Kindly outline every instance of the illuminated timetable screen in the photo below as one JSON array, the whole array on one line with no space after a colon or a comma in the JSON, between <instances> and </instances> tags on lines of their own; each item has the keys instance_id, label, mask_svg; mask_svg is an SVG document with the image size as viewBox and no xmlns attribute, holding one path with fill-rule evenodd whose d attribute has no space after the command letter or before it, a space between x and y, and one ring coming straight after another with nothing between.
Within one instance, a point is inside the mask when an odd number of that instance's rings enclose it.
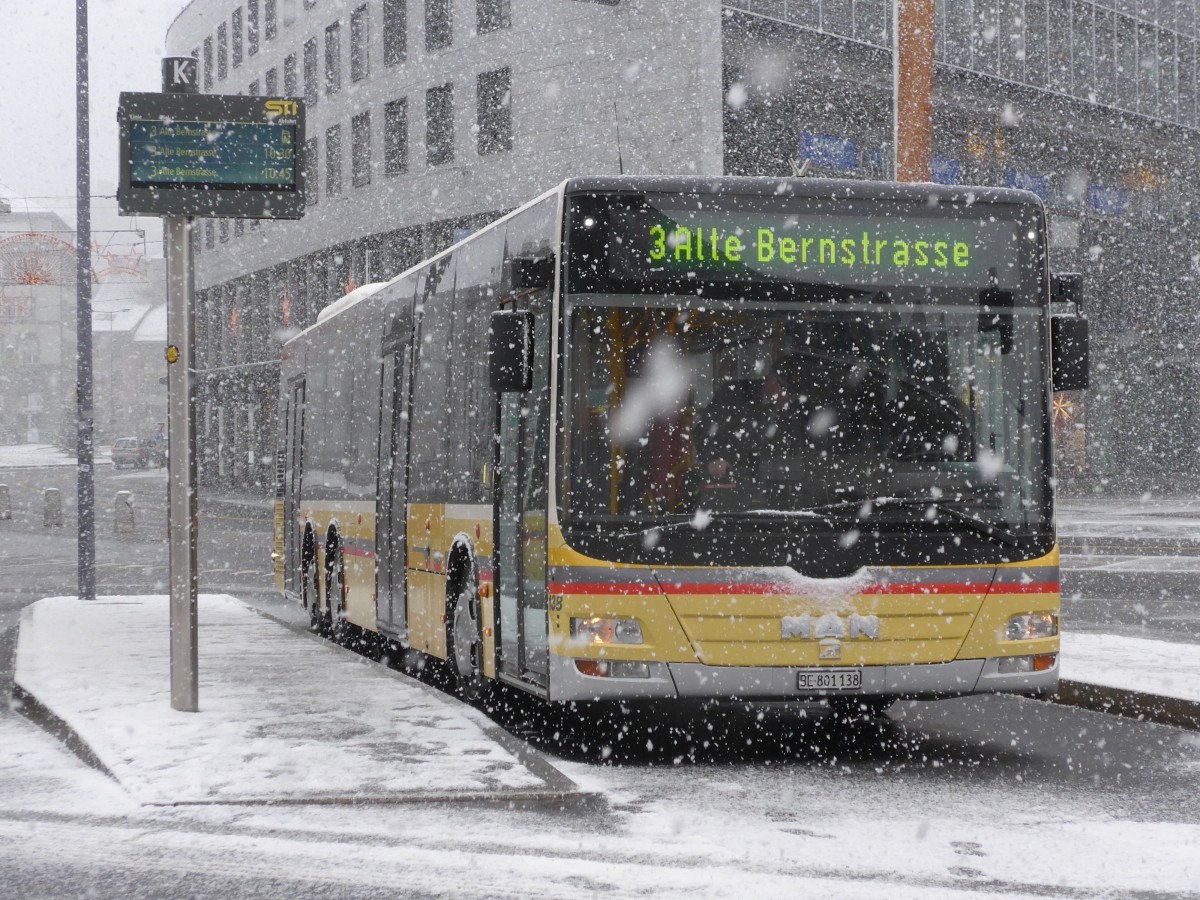
<instances>
[{"instance_id":1,"label":"illuminated timetable screen","mask_svg":"<svg viewBox=\"0 0 1200 900\"><path fill-rule=\"evenodd\" d=\"M305 108L300 98L182 93L121 93L118 107L119 147L118 208L123 215L145 215L240 218L301 219L305 211Z\"/></svg>"},{"instance_id":2,"label":"illuminated timetable screen","mask_svg":"<svg viewBox=\"0 0 1200 900\"><path fill-rule=\"evenodd\" d=\"M206 186L213 188L238 187L255 190L294 190L296 183L296 130L294 124L210 122L173 122L165 125L161 120L135 121L130 122L130 150L131 182L134 187Z\"/></svg>"}]
</instances>

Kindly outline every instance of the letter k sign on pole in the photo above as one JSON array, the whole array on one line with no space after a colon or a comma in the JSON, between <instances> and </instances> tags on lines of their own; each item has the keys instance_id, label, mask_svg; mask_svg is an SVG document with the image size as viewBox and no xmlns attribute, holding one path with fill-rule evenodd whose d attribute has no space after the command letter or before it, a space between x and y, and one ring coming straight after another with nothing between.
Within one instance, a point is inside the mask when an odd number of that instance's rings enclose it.
<instances>
[{"instance_id":1,"label":"letter k sign on pole","mask_svg":"<svg viewBox=\"0 0 1200 900\"><path fill-rule=\"evenodd\" d=\"M198 61L191 57L169 57L162 60L162 81L164 91L168 93L194 93L198 86Z\"/></svg>"}]
</instances>

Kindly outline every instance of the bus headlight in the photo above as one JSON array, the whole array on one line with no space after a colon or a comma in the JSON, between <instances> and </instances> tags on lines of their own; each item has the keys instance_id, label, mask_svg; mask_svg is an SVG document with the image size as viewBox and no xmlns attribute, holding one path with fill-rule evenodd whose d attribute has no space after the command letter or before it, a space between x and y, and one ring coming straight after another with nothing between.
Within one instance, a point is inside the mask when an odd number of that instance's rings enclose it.
<instances>
[{"instance_id":1,"label":"bus headlight","mask_svg":"<svg viewBox=\"0 0 1200 900\"><path fill-rule=\"evenodd\" d=\"M1020 641L1052 637L1058 634L1058 616L1052 613L1032 613L1012 617L1008 622L1005 632L1005 640Z\"/></svg>"},{"instance_id":2,"label":"bus headlight","mask_svg":"<svg viewBox=\"0 0 1200 900\"><path fill-rule=\"evenodd\" d=\"M1023 674L1048 671L1054 667L1058 654L1042 654L1034 656L1003 657L998 660L997 669L998 674Z\"/></svg>"},{"instance_id":3,"label":"bus headlight","mask_svg":"<svg viewBox=\"0 0 1200 900\"><path fill-rule=\"evenodd\" d=\"M582 674L593 677L616 678L648 678L650 674L648 663L638 661L576 659L575 663L577 670Z\"/></svg>"},{"instance_id":4,"label":"bus headlight","mask_svg":"<svg viewBox=\"0 0 1200 900\"><path fill-rule=\"evenodd\" d=\"M619 619L595 617L587 618L572 618L570 624L571 635L574 639L588 643L605 644L643 644L643 638L640 623L633 619Z\"/></svg>"}]
</instances>

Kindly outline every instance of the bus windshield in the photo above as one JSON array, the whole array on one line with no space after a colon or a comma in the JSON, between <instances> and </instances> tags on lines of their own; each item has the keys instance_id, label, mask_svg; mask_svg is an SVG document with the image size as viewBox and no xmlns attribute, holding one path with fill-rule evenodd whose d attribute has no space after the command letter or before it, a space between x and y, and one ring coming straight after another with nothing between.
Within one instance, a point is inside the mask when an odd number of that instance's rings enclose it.
<instances>
[{"instance_id":1,"label":"bus windshield","mask_svg":"<svg viewBox=\"0 0 1200 900\"><path fill-rule=\"evenodd\" d=\"M1025 289L1014 276L1004 291L994 267L974 284L838 284L791 281L781 286L777 272L722 291L712 284L687 293L656 291L646 278L633 293L609 277L604 290L569 293L565 306L566 370L564 410L568 460L558 499L564 526L686 547L700 542L717 552L721 536L757 531L832 536L843 542L862 532L953 535L1009 550L1024 537L1048 533L1045 314L1034 285Z\"/></svg>"}]
</instances>

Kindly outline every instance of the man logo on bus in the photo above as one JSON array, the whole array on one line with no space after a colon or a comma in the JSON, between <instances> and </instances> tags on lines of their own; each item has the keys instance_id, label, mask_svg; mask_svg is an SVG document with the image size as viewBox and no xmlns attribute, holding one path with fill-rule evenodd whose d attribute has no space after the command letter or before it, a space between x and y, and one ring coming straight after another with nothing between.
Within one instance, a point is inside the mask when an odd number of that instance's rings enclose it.
<instances>
[{"instance_id":1,"label":"man logo on bus","mask_svg":"<svg viewBox=\"0 0 1200 900\"><path fill-rule=\"evenodd\" d=\"M852 612L844 618L830 612L815 618L806 614L798 616L787 616L782 619L781 639L786 640L794 638L808 639L843 638L848 637L852 639L863 638L879 640L879 620L875 615L862 616Z\"/></svg>"},{"instance_id":2,"label":"man logo on bus","mask_svg":"<svg viewBox=\"0 0 1200 900\"><path fill-rule=\"evenodd\" d=\"M274 118L279 117L294 116L298 114L298 105L297 101L291 100L268 100L265 104L265 110L268 117Z\"/></svg>"}]
</instances>

